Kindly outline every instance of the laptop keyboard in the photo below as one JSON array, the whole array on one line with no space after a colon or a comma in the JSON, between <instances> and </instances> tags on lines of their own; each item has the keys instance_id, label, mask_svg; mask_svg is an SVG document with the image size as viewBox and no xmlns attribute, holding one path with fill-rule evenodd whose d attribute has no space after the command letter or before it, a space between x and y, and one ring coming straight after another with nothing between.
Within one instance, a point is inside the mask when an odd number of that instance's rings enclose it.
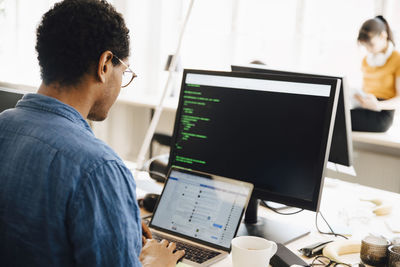
<instances>
[{"instance_id":1,"label":"laptop keyboard","mask_svg":"<svg viewBox=\"0 0 400 267\"><path fill-rule=\"evenodd\" d=\"M168 238L155 234L157 233L152 233L153 237L153 239L160 241L163 239L165 239L176 244L176 250L185 250L185 253L184 258L193 262L199 263L200 264L207 261L208 260L215 257L221 253L216 251L210 250L202 247L196 246L183 242L180 241L176 239L168 237Z\"/></svg>"}]
</instances>

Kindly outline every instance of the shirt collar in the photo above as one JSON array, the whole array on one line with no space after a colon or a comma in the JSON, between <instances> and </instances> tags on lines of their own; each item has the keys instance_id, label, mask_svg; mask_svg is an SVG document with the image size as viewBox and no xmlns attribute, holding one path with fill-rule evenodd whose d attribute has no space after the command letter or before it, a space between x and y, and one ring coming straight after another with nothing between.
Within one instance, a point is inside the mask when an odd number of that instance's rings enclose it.
<instances>
[{"instance_id":1,"label":"shirt collar","mask_svg":"<svg viewBox=\"0 0 400 267\"><path fill-rule=\"evenodd\" d=\"M380 53L374 54L368 53L366 59L367 62L369 66L374 67L379 67L384 65L392 54L394 50L394 46L392 42L390 41L388 41L388 47L384 53Z\"/></svg>"},{"instance_id":2,"label":"shirt collar","mask_svg":"<svg viewBox=\"0 0 400 267\"><path fill-rule=\"evenodd\" d=\"M87 122L76 109L52 97L47 96L40 94L28 93L17 103L16 107L23 107L50 112L66 118L71 121L83 127L89 131L93 134L91 129Z\"/></svg>"}]
</instances>

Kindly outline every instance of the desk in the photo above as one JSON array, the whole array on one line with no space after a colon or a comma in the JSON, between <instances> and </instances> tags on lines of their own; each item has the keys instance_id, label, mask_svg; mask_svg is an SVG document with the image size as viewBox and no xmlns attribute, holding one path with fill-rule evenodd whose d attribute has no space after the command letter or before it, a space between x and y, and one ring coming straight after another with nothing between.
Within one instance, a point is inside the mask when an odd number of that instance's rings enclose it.
<instances>
[{"instance_id":1,"label":"desk","mask_svg":"<svg viewBox=\"0 0 400 267\"><path fill-rule=\"evenodd\" d=\"M390 231L386 224L387 220L398 222L400 225L400 194L389 192L335 179L326 178L323 190L320 209L333 228L338 225L345 226L352 230L352 239L360 240L369 233L379 233L389 238L400 237L400 233L394 233ZM259 208L259 216L263 216L287 223L294 222L311 228L311 233L308 235L290 243L286 246L299 256L298 248L320 241L335 239L331 236L323 235L318 233L315 227L315 212L305 211L295 215L285 216L279 215L265 208ZM148 192L153 192L160 193L162 189L162 185L158 184L148 177L147 173L141 172L136 174L137 192L138 197L142 197ZM372 213L373 204L359 200L366 198L379 198L393 206L393 210L390 215L378 217ZM231 258L228 257L212 266L217 267L226 267L231 266ZM347 261L356 263L360 260L357 254L345 256ZM328 231L326 226L321 219L318 224L321 230ZM304 260L310 262L307 258L303 257Z\"/></svg>"},{"instance_id":2,"label":"desk","mask_svg":"<svg viewBox=\"0 0 400 267\"><path fill-rule=\"evenodd\" d=\"M368 148L378 150L380 149L383 153L385 150L390 153L391 152L398 156L400 155L400 116L399 111L396 111L392 127L390 127L388 131L383 133L356 132L352 132L352 139L355 146Z\"/></svg>"}]
</instances>

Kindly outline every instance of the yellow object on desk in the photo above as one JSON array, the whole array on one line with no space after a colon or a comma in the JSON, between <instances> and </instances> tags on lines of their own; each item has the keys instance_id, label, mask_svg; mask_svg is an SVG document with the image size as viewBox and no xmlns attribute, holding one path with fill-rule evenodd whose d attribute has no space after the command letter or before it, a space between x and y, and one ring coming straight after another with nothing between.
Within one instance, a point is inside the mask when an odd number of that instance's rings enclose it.
<instances>
[{"instance_id":1,"label":"yellow object on desk","mask_svg":"<svg viewBox=\"0 0 400 267\"><path fill-rule=\"evenodd\" d=\"M392 210L392 206L387 204L381 199L359 199L362 201L367 201L372 203L376 205L372 210L375 215L380 216L388 215L390 214Z\"/></svg>"},{"instance_id":2,"label":"yellow object on desk","mask_svg":"<svg viewBox=\"0 0 400 267\"><path fill-rule=\"evenodd\" d=\"M361 249L361 242L358 240L340 240L329 243L323 250L323 255L337 262L344 262L341 258L342 255L348 254L359 253Z\"/></svg>"}]
</instances>

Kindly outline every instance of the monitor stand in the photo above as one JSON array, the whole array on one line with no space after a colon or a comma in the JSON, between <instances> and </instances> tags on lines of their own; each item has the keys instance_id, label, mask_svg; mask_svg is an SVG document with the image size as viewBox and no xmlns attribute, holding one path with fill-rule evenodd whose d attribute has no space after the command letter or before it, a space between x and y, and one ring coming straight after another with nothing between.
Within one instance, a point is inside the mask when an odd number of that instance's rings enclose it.
<instances>
[{"instance_id":1,"label":"monitor stand","mask_svg":"<svg viewBox=\"0 0 400 267\"><path fill-rule=\"evenodd\" d=\"M257 216L258 209L259 203L259 199L251 197L245 215L244 222L242 222L238 231L238 236L259 236L278 243L287 244L310 233L310 230L301 226L296 225L292 224L287 224L277 221L275 221Z\"/></svg>"}]
</instances>

